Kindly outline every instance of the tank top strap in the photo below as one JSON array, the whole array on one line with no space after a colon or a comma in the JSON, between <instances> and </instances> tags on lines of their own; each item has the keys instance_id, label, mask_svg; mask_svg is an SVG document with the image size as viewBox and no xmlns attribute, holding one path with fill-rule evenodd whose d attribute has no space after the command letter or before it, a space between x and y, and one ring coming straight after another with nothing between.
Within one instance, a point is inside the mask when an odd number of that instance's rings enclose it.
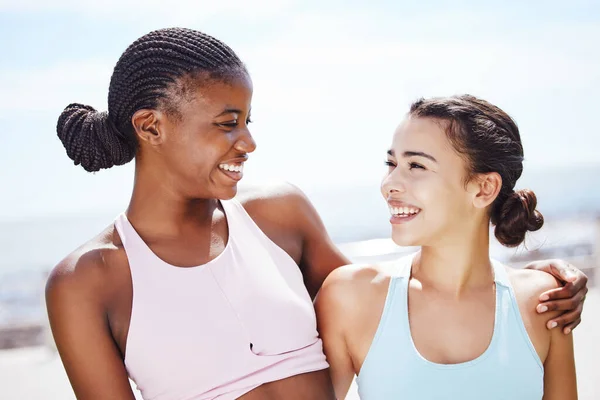
<instances>
[{"instance_id":1,"label":"tank top strap","mask_svg":"<svg viewBox=\"0 0 600 400\"><path fill-rule=\"evenodd\" d=\"M229 231L229 240L245 248L252 247L264 247L264 250L277 248L277 252L282 251L262 230L248 213L242 204L235 198L228 200L220 200L228 221Z\"/></svg>"},{"instance_id":2,"label":"tank top strap","mask_svg":"<svg viewBox=\"0 0 600 400\"><path fill-rule=\"evenodd\" d=\"M127 254L128 259L130 259L130 265L132 262L132 258L134 259L145 254L147 252L151 252L147 245L139 235L128 219L124 212L122 212L116 217L114 224L119 235L124 248Z\"/></svg>"},{"instance_id":3,"label":"tank top strap","mask_svg":"<svg viewBox=\"0 0 600 400\"><path fill-rule=\"evenodd\" d=\"M492 265L494 274L494 281L499 284L508 289L513 289L505 267L503 264L495 260L491 260Z\"/></svg>"},{"instance_id":4,"label":"tank top strap","mask_svg":"<svg viewBox=\"0 0 600 400\"><path fill-rule=\"evenodd\" d=\"M227 220L229 241L240 235L240 225L248 224L245 217L249 217L241 203L237 199L233 198L229 200L220 200L220 202Z\"/></svg>"}]
</instances>

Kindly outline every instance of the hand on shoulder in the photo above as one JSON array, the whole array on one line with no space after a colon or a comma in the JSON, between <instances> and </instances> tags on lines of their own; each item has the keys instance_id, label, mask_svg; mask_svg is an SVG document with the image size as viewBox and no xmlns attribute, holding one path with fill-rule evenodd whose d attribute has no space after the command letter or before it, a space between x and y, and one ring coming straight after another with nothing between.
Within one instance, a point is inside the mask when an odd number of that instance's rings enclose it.
<instances>
[{"instance_id":1,"label":"hand on shoulder","mask_svg":"<svg viewBox=\"0 0 600 400\"><path fill-rule=\"evenodd\" d=\"M560 311L551 311L543 313L538 312L539 302L539 297L542 293L560 286L560 284L552 275L539 271L527 269L515 269L507 267L508 274L514 291L523 323L541 361L544 362L548 354L552 332L547 329L547 324L550 319L555 317L560 314Z\"/></svg>"},{"instance_id":2,"label":"hand on shoulder","mask_svg":"<svg viewBox=\"0 0 600 400\"><path fill-rule=\"evenodd\" d=\"M562 285L551 275L541 271L529 269L518 269L507 267L507 270L516 295L517 295L518 301L526 302L527 309L537 314L536 309L539 303L539 296L546 291L560 287Z\"/></svg>"}]
</instances>

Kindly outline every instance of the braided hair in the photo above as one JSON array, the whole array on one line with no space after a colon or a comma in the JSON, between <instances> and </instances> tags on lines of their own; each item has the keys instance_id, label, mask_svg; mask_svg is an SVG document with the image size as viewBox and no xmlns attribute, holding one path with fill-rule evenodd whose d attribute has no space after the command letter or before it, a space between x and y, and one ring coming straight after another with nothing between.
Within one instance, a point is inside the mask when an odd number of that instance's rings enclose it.
<instances>
[{"instance_id":1,"label":"braided hair","mask_svg":"<svg viewBox=\"0 0 600 400\"><path fill-rule=\"evenodd\" d=\"M202 32L183 28L168 28L151 32L138 39L126 49L116 64L110 82L108 98L108 112L98 112L93 107L77 103L69 104L60 115L57 125L57 133L65 148L68 156L73 160L75 165L80 165L89 172L124 164L132 160L136 153L138 145L131 121L133 114L140 109L152 109L163 108L172 113L176 109L171 88L179 89L179 95L185 95L185 88L178 87L186 76L196 78L201 75L208 80L225 80L246 72L245 66L232 49L222 42Z\"/></svg>"}]
</instances>

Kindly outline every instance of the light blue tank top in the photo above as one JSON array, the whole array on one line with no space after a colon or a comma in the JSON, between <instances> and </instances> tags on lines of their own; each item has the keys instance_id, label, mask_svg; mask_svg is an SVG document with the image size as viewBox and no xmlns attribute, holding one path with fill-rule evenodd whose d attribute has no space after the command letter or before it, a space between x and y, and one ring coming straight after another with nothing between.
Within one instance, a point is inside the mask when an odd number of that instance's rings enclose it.
<instances>
[{"instance_id":1,"label":"light blue tank top","mask_svg":"<svg viewBox=\"0 0 600 400\"><path fill-rule=\"evenodd\" d=\"M408 315L408 285L413 255L401 259L391 279L383 311L378 328L357 380L358 390L361 400L384 400L391 399L414 400L445 399L476 400L537 400L543 398L543 366L527 333L505 268L499 263L493 262L496 287L495 325L491 342L485 352L474 360L457 364L439 364L428 361L418 353L411 336Z\"/></svg>"}]
</instances>

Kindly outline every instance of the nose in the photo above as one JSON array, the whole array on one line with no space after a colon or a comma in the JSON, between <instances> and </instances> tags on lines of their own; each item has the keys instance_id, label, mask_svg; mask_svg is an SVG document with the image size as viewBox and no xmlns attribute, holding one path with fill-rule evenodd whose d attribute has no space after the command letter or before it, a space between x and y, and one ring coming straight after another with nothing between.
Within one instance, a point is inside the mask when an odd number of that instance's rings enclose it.
<instances>
[{"instance_id":1,"label":"nose","mask_svg":"<svg viewBox=\"0 0 600 400\"><path fill-rule=\"evenodd\" d=\"M381 191L383 196L387 198L392 194L405 193L406 191L406 184L401 172L400 168L395 168L385 175L382 181L381 186Z\"/></svg>"},{"instance_id":2,"label":"nose","mask_svg":"<svg viewBox=\"0 0 600 400\"><path fill-rule=\"evenodd\" d=\"M248 128L246 126L241 132L234 146L235 150L245 153L249 153L253 152L256 148L256 143L251 134Z\"/></svg>"}]
</instances>

